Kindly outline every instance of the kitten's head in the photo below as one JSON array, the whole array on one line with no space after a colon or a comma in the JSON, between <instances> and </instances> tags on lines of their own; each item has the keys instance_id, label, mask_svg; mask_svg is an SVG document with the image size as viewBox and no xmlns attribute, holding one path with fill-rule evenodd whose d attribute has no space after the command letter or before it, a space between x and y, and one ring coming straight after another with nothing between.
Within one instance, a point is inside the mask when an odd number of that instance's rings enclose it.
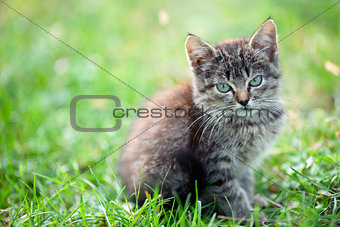
<instances>
[{"instance_id":1,"label":"kitten's head","mask_svg":"<svg viewBox=\"0 0 340 227\"><path fill-rule=\"evenodd\" d=\"M279 82L280 72L278 60L277 35L276 28L273 19L267 19L258 29L253 36L247 39L229 40L216 45L211 45L196 36L189 34L185 44L187 55L193 74L193 93L195 104L209 110L223 109L227 109L235 112L240 109L268 110L275 114L278 110L282 111L279 96Z\"/></svg>"}]
</instances>

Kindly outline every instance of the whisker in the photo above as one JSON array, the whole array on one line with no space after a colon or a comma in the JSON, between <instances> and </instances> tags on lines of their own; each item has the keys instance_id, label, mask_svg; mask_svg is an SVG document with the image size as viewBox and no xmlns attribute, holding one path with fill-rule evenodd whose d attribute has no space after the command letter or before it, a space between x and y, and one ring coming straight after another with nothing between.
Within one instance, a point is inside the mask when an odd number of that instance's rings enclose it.
<instances>
[{"instance_id":1,"label":"whisker","mask_svg":"<svg viewBox=\"0 0 340 227\"><path fill-rule=\"evenodd\" d=\"M198 129L195 134L194 136L194 140L195 140L197 135L202 127L203 127L203 130L208 122L209 123L212 118L216 116L209 116L202 124ZM223 108L220 108L213 110L208 113L212 114L217 112L221 109Z\"/></svg>"},{"instance_id":2,"label":"whisker","mask_svg":"<svg viewBox=\"0 0 340 227\"><path fill-rule=\"evenodd\" d=\"M200 130L211 118L212 117L208 117L202 124L198 129L195 134L194 136L194 140L193 138L194 142L197 135Z\"/></svg>"},{"instance_id":3,"label":"whisker","mask_svg":"<svg viewBox=\"0 0 340 227\"><path fill-rule=\"evenodd\" d=\"M210 114L215 112L220 109L214 110L216 109L212 110L211 110L201 115L196 119L194 119L196 120L192 122L187 129L186 131L187 133L190 128L191 127L199 120L203 117L209 114Z\"/></svg>"},{"instance_id":4,"label":"whisker","mask_svg":"<svg viewBox=\"0 0 340 227\"><path fill-rule=\"evenodd\" d=\"M213 117L212 117L208 123L206 125L202 131L200 138L198 142L198 144L200 144L201 140L202 139L204 134L206 130L207 129L208 129L211 124L212 123L213 123L215 119L213 118L215 117L217 116L215 116Z\"/></svg>"},{"instance_id":5,"label":"whisker","mask_svg":"<svg viewBox=\"0 0 340 227\"><path fill-rule=\"evenodd\" d=\"M208 144L210 145L210 140L212 135L215 128L218 124L220 120L224 117L222 113L221 115L222 116L218 118L213 127L210 133L208 140Z\"/></svg>"}]
</instances>

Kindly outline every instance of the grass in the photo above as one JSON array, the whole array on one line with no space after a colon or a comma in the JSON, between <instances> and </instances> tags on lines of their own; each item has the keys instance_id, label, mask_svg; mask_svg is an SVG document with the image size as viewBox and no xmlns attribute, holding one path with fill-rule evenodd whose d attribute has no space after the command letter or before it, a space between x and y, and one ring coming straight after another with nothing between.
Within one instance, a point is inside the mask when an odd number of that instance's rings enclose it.
<instances>
[{"instance_id":1,"label":"grass","mask_svg":"<svg viewBox=\"0 0 340 227\"><path fill-rule=\"evenodd\" d=\"M83 133L72 130L69 121L69 106L73 97L83 94L112 94L120 97L123 106L140 106L146 99L118 81L114 76L119 78L144 95L148 97L165 87L172 87L178 82L190 78L183 46L187 32L193 33L211 42L252 34L262 21L271 15L277 24L279 37L284 37L336 1L286 1L282 2L268 1L254 2L250 1L228 2L217 0L209 2L203 1L93 1L89 0L82 2L72 0L62 4L58 1L40 2L36 1L24 2L16 0L8 3L15 9L31 19L115 75L108 74L62 44L4 5L0 2L0 131L0 225L107 225L112 226L159 225L184 226L191 225L214 226L226 225L237 226L240 221L225 219L207 211L198 200L193 204L186 203L176 208L164 210L164 202L156 194L139 207L130 202L116 176L115 163L121 149L116 150L125 142L131 119L124 119L121 130L111 133ZM326 70L325 61L340 64L340 47L337 43L340 38L339 4L279 43L282 78L282 95L287 101L287 123L275 147L260 168L256 169L256 191L273 201L266 208L255 212L249 224L259 225L257 212L264 212L273 225L325 225L336 226L340 216L340 130L339 77ZM81 117L80 124L103 126L103 121L110 122L103 113L113 108L109 102L80 103ZM97 160L114 152L97 164Z\"/></svg>"}]
</instances>

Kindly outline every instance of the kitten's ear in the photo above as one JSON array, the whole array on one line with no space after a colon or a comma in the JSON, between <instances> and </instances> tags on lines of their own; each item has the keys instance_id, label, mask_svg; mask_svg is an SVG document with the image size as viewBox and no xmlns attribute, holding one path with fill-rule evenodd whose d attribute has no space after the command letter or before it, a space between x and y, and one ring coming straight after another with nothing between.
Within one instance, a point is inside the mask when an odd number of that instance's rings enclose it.
<instances>
[{"instance_id":1,"label":"kitten's ear","mask_svg":"<svg viewBox=\"0 0 340 227\"><path fill-rule=\"evenodd\" d=\"M189 34L186 39L185 46L187 57L190 64L194 69L197 69L204 64L208 62L212 59L215 58L216 54L214 49L212 46L195 35Z\"/></svg>"},{"instance_id":2,"label":"kitten's ear","mask_svg":"<svg viewBox=\"0 0 340 227\"><path fill-rule=\"evenodd\" d=\"M265 21L263 23L257 30L254 35L250 38L250 44L253 49L257 50L258 53L263 55L269 59L269 61L272 61L277 59L278 52L277 41L277 31L276 26L273 20L269 18Z\"/></svg>"}]
</instances>

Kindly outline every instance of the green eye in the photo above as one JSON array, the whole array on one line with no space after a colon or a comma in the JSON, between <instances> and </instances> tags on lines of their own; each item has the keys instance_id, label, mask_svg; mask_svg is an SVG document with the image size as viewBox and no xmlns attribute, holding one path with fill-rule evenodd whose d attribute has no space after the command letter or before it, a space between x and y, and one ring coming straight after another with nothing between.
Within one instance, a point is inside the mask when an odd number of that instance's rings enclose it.
<instances>
[{"instance_id":1,"label":"green eye","mask_svg":"<svg viewBox=\"0 0 340 227\"><path fill-rule=\"evenodd\" d=\"M219 83L221 84L217 84L216 87L218 91L222 93L226 93L231 90L231 88L228 84L224 83Z\"/></svg>"},{"instance_id":2,"label":"green eye","mask_svg":"<svg viewBox=\"0 0 340 227\"><path fill-rule=\"evenodd\" d=\"M249 82L250 86L256 87L260 85L262 82L262 77L263 76L259 75L254 78Z\"/></svg>"}]
</instances>

